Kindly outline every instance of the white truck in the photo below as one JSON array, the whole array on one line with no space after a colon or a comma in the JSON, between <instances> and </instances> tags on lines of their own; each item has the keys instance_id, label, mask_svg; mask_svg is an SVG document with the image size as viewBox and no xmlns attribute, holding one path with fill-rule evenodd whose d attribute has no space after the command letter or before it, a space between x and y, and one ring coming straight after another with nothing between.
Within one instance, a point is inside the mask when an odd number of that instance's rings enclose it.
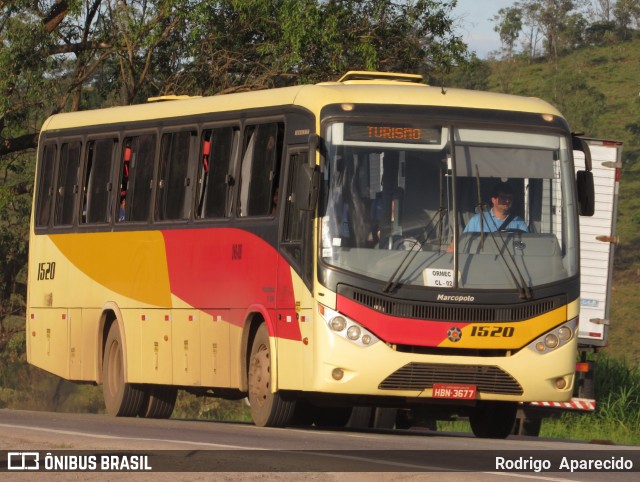
<instances>
[{"instance_id":1,"label":"white truck","mask_svg":"<svg viewBox=\"0 0 640 482\"><path fill-rule=\"evenodd\" d=\"M596 407L594 387L594 364L587 360L587 353L596 352L607 345L610 316L610 294L612 285L614 248L618 240L616 233L616 223L621 166L622 142L589 138L582 138L589 146L591 153L595 192L595 211L593 217L580 217L580 253L581 283L579 328L578 339L580 359L576 365L577 376L573 399L568 402L536 402L523 404L520 409L514 433L537 436L540 430L541 420L546 417L554 417L566 411L589 413L594 411ZM576 169L583 169L584 157L582 153L576 151Z\"/></svg>"}]
</instances>

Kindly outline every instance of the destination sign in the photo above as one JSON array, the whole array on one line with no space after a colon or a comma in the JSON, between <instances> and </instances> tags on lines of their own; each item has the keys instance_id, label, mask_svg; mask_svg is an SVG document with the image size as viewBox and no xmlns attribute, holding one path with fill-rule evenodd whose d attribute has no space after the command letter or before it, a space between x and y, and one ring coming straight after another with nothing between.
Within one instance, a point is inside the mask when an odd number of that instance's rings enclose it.
<instances>
[{"instance_id":1,"label":"destination sign","mask_svg":"<svg viewBox=\"0 0 640 482\"><path fill-rule=\"evenodd\" d=\"M375 123L359 124L345 123L344 140L349 141L388 142L418 144L440 144L441 140L441 128L419 126L408 124L379 124Z\"/></svg>"}]
</instances>

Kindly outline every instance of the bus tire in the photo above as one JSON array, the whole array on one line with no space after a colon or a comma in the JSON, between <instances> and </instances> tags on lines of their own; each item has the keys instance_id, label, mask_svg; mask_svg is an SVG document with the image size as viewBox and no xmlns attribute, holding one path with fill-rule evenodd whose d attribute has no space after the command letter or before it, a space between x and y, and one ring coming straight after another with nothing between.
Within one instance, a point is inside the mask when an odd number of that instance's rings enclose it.
<instances>
[{"instance_id":1,"label":"bus tire","mask_svg":"<svg viewBox=\"0 0 640 482\"><path fill-rule=\"evenodd\" d=\"M295 409L295 401L285 399L280 392L272 392L272 355L270 349L269 337L266 324L262 322L256 333L252 343L248 367L248 397L251 409L251 415L255 425L263 427L281 427L289 424L293 417Z\"/></svg>"},{"instance_id":2,"label":"bus tire","mask_svg":"<svg viewBox=\"0 0 640 482\"><path fill-rule=\"evenodd\" d=\"M297 400L293 416L290 423L291 425L309 427L314 423L314 407L308 402L304 400Z\"/></svg>"},{"instance_id":3,"label":"bus tire","mask_svg":"<svg viewBox=\"0 0 640 482\"><path fill-rule=\"evenodd\" d=\"M170 418L175 406L177 395L177 387L158 385L148 385L145 391L145 398L141 406L139 417L149 418L164 419Z\"/></svg>"},{"instance_id":4,"label":"bus tire","mask_svg":"<svg viewBox=\"0 0 640 482\"><path fill-rule=\"evenodd\" d=\"M503 439L511 434L515 423L518 406L516 402L478 402L477 406L471 413L469 419L472 430L476 437L481 438Z\"/></svg>"},{"instance_id":5,"label":"bus tire","mask_svg":"<svg viewBox=\"0 0 640 482\"><path fill-rule=\"evenodd\" d=\"M129 417L133 417L137 416L144 399L144 390L138 385L125 383L124 370L123 345L117 322L114 322L110 327L105 344L102 368L103 394L106 408L108 413L113 416Z\"/></svg>"},{"instance_id":6,"label":"bus tire","mask_svg":"<svg viewBox=\"0 0 640 482\"><path fill-rule=\"evenodd\" d=\"M315 426L323 428L340 428L346 426L352 414L352 407L340 407L322 406L316 408L315 415Z\"/></svg>"}]
</instances>

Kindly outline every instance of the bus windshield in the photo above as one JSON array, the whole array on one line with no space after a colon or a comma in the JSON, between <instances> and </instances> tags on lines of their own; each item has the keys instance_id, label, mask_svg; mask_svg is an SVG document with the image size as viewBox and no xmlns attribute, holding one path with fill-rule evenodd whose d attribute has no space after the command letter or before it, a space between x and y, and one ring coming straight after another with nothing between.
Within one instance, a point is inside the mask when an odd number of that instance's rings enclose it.
<instances>
[{"instance_id":1,"label":"bus windshield","mask_svg":"<svg viewBox=\"0 0 640 482\"><path fill-rule=\"evenodd\" d=\"M547 133L459 127L424 123L369 123L359 120L328 124L324 136L327 145L323 187L321 258L323 263L334 268L395 285L409 285L441 289L445 288L527 290L575 276L578 268L575 205L570 141L567 136Z\"/></svg>"}]
</instances>

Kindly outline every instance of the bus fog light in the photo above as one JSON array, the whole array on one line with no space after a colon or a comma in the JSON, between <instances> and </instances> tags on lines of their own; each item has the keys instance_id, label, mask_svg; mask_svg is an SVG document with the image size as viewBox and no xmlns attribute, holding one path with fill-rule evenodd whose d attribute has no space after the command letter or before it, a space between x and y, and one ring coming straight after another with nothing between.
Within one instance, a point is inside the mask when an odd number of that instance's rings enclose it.
<instances>
[{"instance_id":1,"label":"bus fog light","mask_svg":"<svg viewBox=\"0 0 640 482\"><path fill-rule=\"evenodd\" d=\"M555 385L557 389L562 389L566 388L567 384L566 380L563 378L557 378L555 381Z\"/></svg>"},{"instance_id":2,"label":"bus fog light","mask_svg":"<svg viewBox=\"0 0 640 482\"><path fill-rule=\"evenodd\" d=\"M336 316L331 320L330 325L331 329L338 332L344 330L346 326L346 321L344 317L340 316Z\"/></svg>"},{"instance_id":3,"label":"bus fog light","mask_svg":"<svg viewBox=\"0 0 640 482\"><path fill-rule=\"evenodd\" d=\"M347 331L347 337L352 340L357 340L361 335L361 331L359 327L354 325L351 325Z\"/></svg>"},{"instance_id":4,"label":"bus fog light","mask_svg":"<svg viewBox=\"0 0 640 482\"><path fill-rule=\"evenodd\" d=\"M559 345L559 341L558 337L554 334L550 334L545 337L545 345L550 348L555 348Z\"/></svg>"},{"instance_id":5,"label":"bus fog light","mask_svg":"<svg viewBox=\"0 0 640 482\"><path fill-rule=\"evenodd\" d=\"M371 336L369 335L364 335L361 340L364 345L369 345L371 342Z\"/></svg>"},{"instance_id":6,"label":"bus fog light","mask_svg":"<svg viewBox=\"0 0 640 482\"><path fill-rule=\"evenodd\" d=\"M572 338L572 333L571 329L566 326L562 326L558 331L558 336L561 341L567 341Z\"/></svg>"},{"instance_id":7,"label":"bus fog light","mask_svg":"<svg viewBox=\"0 0 640 482\"><path fill-rule=\"evenodd\" d=\"M339 381L340 380L344 377L344 371L340 368L334 368L332 371L332 376L335 380Z\"/></svg>"}]
</instances>

